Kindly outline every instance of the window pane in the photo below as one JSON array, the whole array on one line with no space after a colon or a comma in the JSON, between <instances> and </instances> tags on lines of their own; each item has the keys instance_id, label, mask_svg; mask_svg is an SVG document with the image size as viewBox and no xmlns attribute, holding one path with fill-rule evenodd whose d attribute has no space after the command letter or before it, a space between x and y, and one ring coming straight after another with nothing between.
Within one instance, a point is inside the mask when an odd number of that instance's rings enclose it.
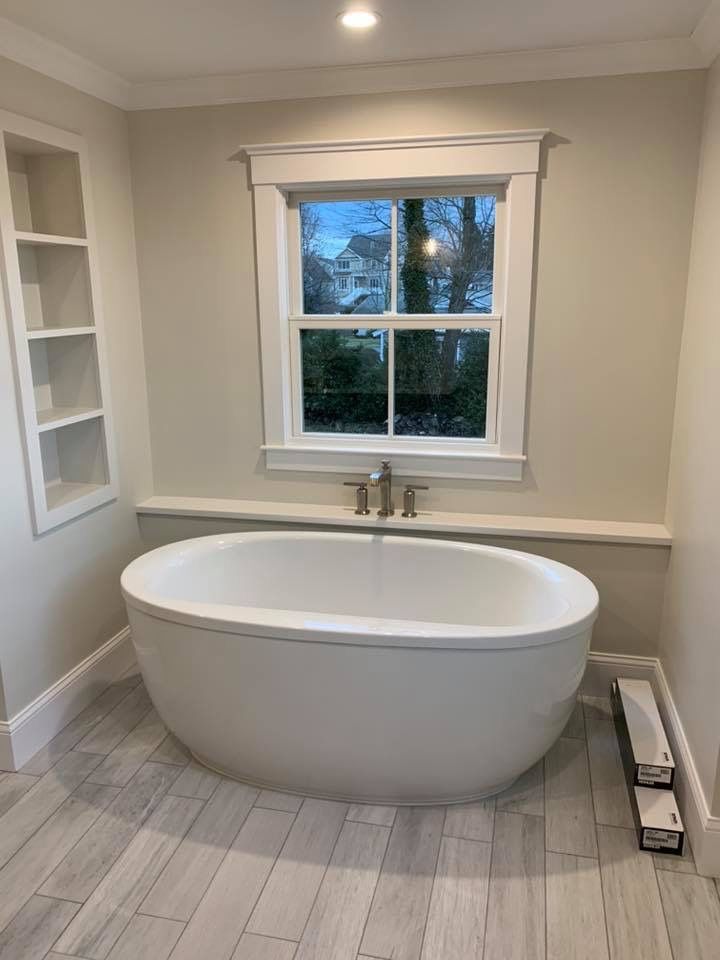
<instances>
[{"instance_id":1,"label":"window pane","mask_svg":"<svg viewBox=\"0 0 720 960\"><path fill-rule=\"evenodd\" d=\"M391 201L387 200L358 200L360 201L304 202L300 203L301 245L303 281L303 313L308 314L381 314L390 308Z\"/></svg>"},{"instance_id":2,"label":"window pane","mask_svg":"<svg viewBox=\"0 0 720 960\"><path fill-rule=\"evenodd\" d=\"M303 387L303 432L359 434L387 434L388 380L388 331L375 329L335 330L301 330L302 383Z\"/></svg>"},{"instance_id":3,"label":"window pane","mask_svg":"<svg viewBox=\"0 0 720 960\"><path fill-rule=\"evenodd\" d=\"M398 311L411 314L439 313L460 314L469 312L490 313L492 308L495 213L495 197L487 195L438 197L401 200L398 206Z\"/></svg>"},{"instance_id":4,"label":"window pane","mask_svg":"<svg viewBox=\"0 0 720 960\"><path fill-rule=\"evenodd\" d=\"M423 436L484 438L486 434L486 418L490 330L431 329L427 330L395 330L395 402L394 433L400 436Z\"/></svg>"}]
</instances>

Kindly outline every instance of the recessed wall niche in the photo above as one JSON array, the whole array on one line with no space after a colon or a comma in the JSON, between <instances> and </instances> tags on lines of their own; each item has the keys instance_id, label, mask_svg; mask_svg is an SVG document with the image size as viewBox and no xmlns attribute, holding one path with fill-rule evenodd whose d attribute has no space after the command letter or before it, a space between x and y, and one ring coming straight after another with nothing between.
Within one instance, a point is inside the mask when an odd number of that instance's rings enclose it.
<instances>
[{"instance_id":1,"label":"recessed wall niche","mask_svg":"<svg viewBox=\"0 0 720 960\"><path fill-rule=\"evenodd\" d=\"M109 399L92 211L89 201L87 150L82 137L0 110L0 228L6 280L6 294L20 401L35 531L43 533L113 499L117 495Z\"/></svg>"}]
</instances>

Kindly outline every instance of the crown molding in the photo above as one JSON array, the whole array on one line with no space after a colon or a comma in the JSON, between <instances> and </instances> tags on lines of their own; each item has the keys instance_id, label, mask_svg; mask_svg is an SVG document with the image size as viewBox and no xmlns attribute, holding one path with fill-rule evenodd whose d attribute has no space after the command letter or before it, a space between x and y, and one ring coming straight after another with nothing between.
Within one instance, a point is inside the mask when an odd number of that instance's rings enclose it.
<instances>
[{"instance_id":1,"label":"crown molding","mask_svg":"<svg viewBox=\"0 0 720 960\"><path fill-rule=\"evenodd\" d=\"M713 1L691 37L687 37L488 54L448 58L359 65L248 72L235 75L202 77L135 84L49 40L0 16L0 55L126 110L139 110L382 93L508 83L619 75L707 68L720 50L720 0Z\"/></svg>"},{"instance_id":2,"label":"crown molding","mask_svg":"<svg viewBox=\"0 0 720 960\"><path fill-rule=\"evenodd\" d=\"M131 84L123 78L74 53L68 49L16 24L8 19L0 17L0 55L102 100L124 109L128 109Z\"/></svg>"},{"instance_id":3,"label":"crown molding","mask_svg":"<svg viewBox=\"0 0 720 960\"><path fill-rule=\"evenodd\" d=\"M708 66L706 58L690 38L671 39L482 55L442 59L351 66L256 72L227 76L135 84L130 91L129 110L137 110L222 104L226 103L300 99L547 80L695 69Z\"/></svg>"},{"instance_id":4,"label":"crown molding","mask_svg":"<svg viewBox=\"0 0 720 960\"><path fill-rule=\"evenodd\" d=\"M711 0L706 10L692 34L691 39L704 56L707 66L711 65L720 53L720 0Z\"/></svg>"}]
</instances>

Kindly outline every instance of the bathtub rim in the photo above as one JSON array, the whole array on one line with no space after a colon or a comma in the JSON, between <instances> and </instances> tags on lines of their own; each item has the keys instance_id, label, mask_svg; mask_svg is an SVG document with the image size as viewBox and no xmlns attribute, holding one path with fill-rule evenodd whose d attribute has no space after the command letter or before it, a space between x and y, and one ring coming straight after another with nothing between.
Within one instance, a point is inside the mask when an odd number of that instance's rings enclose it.
<instances>
[{"instance_id":1,"label":"bathtub rim","mask_svg":"<svg viewBox=\"0 0 720 960\"><path fill-rule=\"evenodd\" d=\"M151 550L132 561L120 576L122 593L128 607L164 621L240 636L266 637L279 640L384 647L413 647L443 651L453 650L514 649L559 642L575 636L591 628L598 616L599 597L594 583L574 568L538 555L487 545L429 538L412 538L412 544L461 548L465 551L513 557L534 566L543 565L561 573L574 588L572 598L561 592L568 607L562 614L537 623L506 626L488 626L405 620L244 606L191 601L165 600L146 591L142 596L143 574L164 558L192 545L206 545L275 540L328 538L355 541L359 538L407 543L407 538L377 532L353 533L302 531L256 531L213 535L177 541Z\"/></svg>"}]
</instances>

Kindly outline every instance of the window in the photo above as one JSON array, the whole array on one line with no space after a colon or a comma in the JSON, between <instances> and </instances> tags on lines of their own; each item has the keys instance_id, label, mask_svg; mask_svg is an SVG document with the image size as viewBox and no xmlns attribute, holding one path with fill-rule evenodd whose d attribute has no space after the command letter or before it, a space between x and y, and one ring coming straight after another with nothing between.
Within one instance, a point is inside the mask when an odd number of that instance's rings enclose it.
<instances>
[{"instance_id":1,"label":"window","mask_svg":"<svg viewBox=\"0 0 720 960\"><path fill-rule=\"evenodd\" d=\"M533 258L535 195L542 131L418 140L249 147L255 198L265 414L265 450L269 468L365 472L382 455L392 456L395 470L405 475L521 479L524 457L524 423Z\"/></svg>"}]
</instances>

